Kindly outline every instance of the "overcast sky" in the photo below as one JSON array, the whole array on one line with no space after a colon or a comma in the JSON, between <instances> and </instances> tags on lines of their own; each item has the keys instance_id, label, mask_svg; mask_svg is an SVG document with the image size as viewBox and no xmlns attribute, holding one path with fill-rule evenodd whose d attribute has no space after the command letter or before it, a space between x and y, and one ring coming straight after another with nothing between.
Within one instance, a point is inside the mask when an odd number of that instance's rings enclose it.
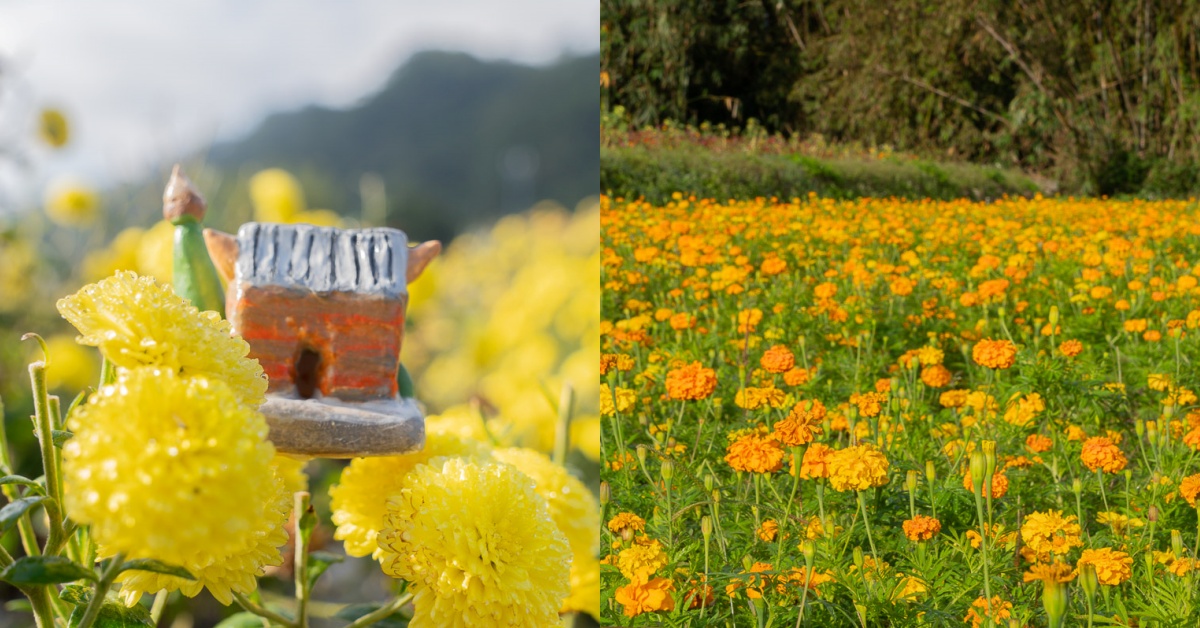
<instances>
[{"instance_id":1,"label":"overcast sky","mask_svg":"<svg viewBox=\"0 0 1200 628\"><path fill-rule=\"evenodd\" d=\"M599 3L594 0L465 0L447 3L401 0L173 0L167 3L139 0L7 0L0 5L0 147L22 145L32 164L20 174L0 164L0 183L10 201L34 180L40 182L71 176L99 185L143 175L150 167L214 142L246 133L268 113L313 104L346 106L377 89L396 67L415 52L428 49L465 51L485 59L505 59L538 64L551 62L564 53L591 53L599 49ZM63 108L73 125L72 145L53 154L33 141L34 113L47 104Z\"/></svg>"}]
</instances>

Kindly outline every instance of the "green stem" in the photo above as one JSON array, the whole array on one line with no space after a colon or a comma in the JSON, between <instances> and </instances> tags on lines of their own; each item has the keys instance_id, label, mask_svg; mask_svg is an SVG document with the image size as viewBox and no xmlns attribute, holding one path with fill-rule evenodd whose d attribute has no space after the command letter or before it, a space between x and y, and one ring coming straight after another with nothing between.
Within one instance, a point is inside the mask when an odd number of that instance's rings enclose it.
<instances>
[{"instance_id":1,"label":"green stem","mask_svg":"<svg viewBox=\"0 0 1200 628\"><path fill-rule=\"evenodd\" d=\"M156 593L151 610L151 622L155 625L157 625L162 615L169 593L164 589Z\"/></svg>"},{"instance_id":2,"label":"green stem","mask_svg":"<svg viewBox=\"0 0 1200 628\"><path fill-rule=\"evenodd\" d=\"M97 617L101 608L125 558L124 553L119 553L111 558L99 581L97 582L95 590L83 616L74 628L89 628Z\"/></svg>"},{"instance_id":3,"label":"green stem","mask_svg":"<svg viewBox=\"0 0 1200 628\"><path fill-rule=\"evenodd\" d=\"M23 590L29 601L31 606L37 628L55 628L54 614L48 590L46 586L36 586Z\"/></svg>"},{"instance_id":4,"label":"green stem","mask_svg":"<svg viewBox=\"0 0 1200 628\"><path fill-rule=\"evenodd\" d=\"M387 604L378 609L359 618L345 627L347 628L362 628L384 619L395 613L401 608L412 600L413 594L409 593L396 598Z\"/></svg>"},{"instance_id":5,"label":"green stem","mask_svg":"<svg viewBox=\"0 0 1200 628\"><path fill-rule=\"evenodd\" d=\"M977 512L977 516L980 524L981 542L981 553L983 560L985 598L987 601L987 611L990 617L992 612L991 607L990 575L988 553L988 532L984 517L984 512L983 499L980 491L975 491L975 497Z\"/></svg>"},{"instance_id":6,"label":"green stem","mask_svg":"<svg viewBox=\"0 0 1200 628\"><path fill-rule=\"evenodd\" d=\"M573 413L574 397L575 397L573 387L568 383L564 383L562 391L558 411L558 420L556 426L556 435L552 461L561 466L565 465L565 461L569 447L570 439L570 427Z\"/></svg>"},{"instance_id":7,"label":"green stem","mask_svg":"<svg viewBox=\"0 0 1200 628\"><path fill-rule=\"evenodd\" d=\"M873 558L875 562L875 568L879 571L881 565L873 539L869 522L869 518L866 509L865 500L861 491L856 491L857 498L863 515L866 532L871 549Z\"/></svg>"},{"instance_id":8,"label":"green stem","mask_svg":"<svg viewBox=\"0 0 1200 628\"><path fill-rule=\"evenodd\" d=\"M256 604L242 593L234 592L233 596L235 600L246 611L280 625L290 628L294 628L297 623L281 615Z\"/></svg>"},{"instance_id":9,"label":"green stem","mask_svg":"<svg viewBox=\"0 0 1200 628\"><path fill-rule=\"evenodd\" d=\"M52 498L53 502L45 502L45 508L49 521L49 532L46 547L46 553L57 553L64 541L62 523L62 488L57 450L54 445L52 436L54 425L50 404L47 392L45 366L44 362L38 361L29 365L29 370L34 399L35 415L48 496Z\"/></svg>"},{"instance_id":10,"label":"green stem","mask_svg":"<svg viewBox=\"0 0 1200 628\"><path fill-rule=\"evenodd\" d=\"M294 572L295 596L297 600L296 620L295 625L299 628L307 628L308 620L309 582L308 577L308 540L310 527L305 525L307 517L312 517L309 513L309 504L310 496L308 492L301 491L294 494L295 529L294 540Z\"/></svg>"},{"instance_id":11,"label":"green stem","mask_svg":"<svg viewBox=\"0 0 1200 628\"><path fill-rule=\"evenodd\" d=\"M1103 471L1097 468L1096 474L1102 498L1106 511L1110 509L1107 503L1105 488L1104 486Z\"/></svg>"}]
</instances>

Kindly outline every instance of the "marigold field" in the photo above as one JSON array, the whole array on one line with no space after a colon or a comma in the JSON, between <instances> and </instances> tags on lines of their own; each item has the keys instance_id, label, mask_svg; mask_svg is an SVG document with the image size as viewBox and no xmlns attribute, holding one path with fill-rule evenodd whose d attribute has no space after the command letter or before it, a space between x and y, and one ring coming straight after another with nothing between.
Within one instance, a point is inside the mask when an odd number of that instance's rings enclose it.
<instances>
[{"instance_id":1,"label":"marigold field","mask_svg":"<svg viewBox=\"0 0 1200 628\"><path fill-rule=\"evenodd\" d=\"M1196 392L1200 347L1200 218L1194 201L1117 201L1105 199L1003 199L994 203L823 199L716 201L679 196L664 206L604 197L601 203L601 367L603 554L601 609L605 623L622 625L823 626L1200 626L1200 588L1197 583L1200 405Z\"/></svg>"}]
</instances>

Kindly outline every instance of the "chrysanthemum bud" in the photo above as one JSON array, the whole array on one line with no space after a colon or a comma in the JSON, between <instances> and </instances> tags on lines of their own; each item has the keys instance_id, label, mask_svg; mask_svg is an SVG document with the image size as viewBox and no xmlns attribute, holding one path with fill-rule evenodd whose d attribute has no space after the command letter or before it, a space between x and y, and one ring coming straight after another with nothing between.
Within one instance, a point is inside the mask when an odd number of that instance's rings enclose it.
<instances>
[{"instance_id":1,"label":"chrysanthemum bud","mask_svg":"<svg viewBox=\"0 0 1200 628\"><path fill-rule=\"evenodd\" d=\"M611 498L611 489L609 483L606 481L602 481L600 485L599 499L602 506L607 506Z\"/></svg>"},{"instance_id":2,"label":"chrysanthemum bud","mask_svg":"<svg viewBox=\"0 0 1200 628\"><path fill-rule=\"evenodd\" d=\"M936 480L936 468L933 460L927 460L925 464L925 473L927 481L932 485Z\"/></svg>"},{"instance_id":3,"label":"chrysanthemum bud","mask_svg":"<svg viewBox=\"0 0 1200 628\"><path fill-rule=\"evenodd\" d=\"M642 468L646 470L646 460L648 453L648 448L644 445L638 445L636 448L636 455Z\"/></svg>"},{"instance_id":4,"label":"chrysanthemum bud","mask_svg":"<svg viewBox=\"0 0 1200 628\"><path fill-rule=\"evenodd\" d=\"M861 546L856 546L853 551L853 564L860 570L862 570L864 563L864 554Z\"/></svg>"},{"instance_id":5,"label":"chrysanthemum bud","mask_svg":"<svg viewBox=\"0 0 1200 628\"><path fill-rule=\"evenodd\" d=\"M1128 468L1123 471L1123 475L1125 480L1127 484L1131 481L1132 477L1132 471Z\"/></svg>"},{"instance_id":6,"label":"chrysanthemum bud","mask_svg":"<svg viewBox=\"0 0 1200 628\"><path fill-rule=\"evenodd\" d=\"M1056 305L1051 307L1049 313L1049 324L1052 331L1057 327L1059 321L1060 315L1058 307Z\"/></svg>"},{"instance_id":7,"label":"chrysanthemum bud","mask_svg":"<svg viewBox=\"0 0 1200 628\"><path fill-rule=\"evenodd\" d=\"M906 476L906 487L908 491L913 492L917 491L918 481L918 472L914 470L908 470Z\"/></svg>"},{"instance_id":8,"label":"chrysanthemum bud","mask_svg":"<svg viewBox=\"0 0 1200 628\"><path fill-rule=\"evenodd\" d=\"M1048 617L1048 623L1051 628L1057 628L1061 627L1067 609L1068 599L1066 585L1051 579L1043 581L1043 604Z\"/></svg>"},{"instance_id":9,"label":"chrysanthemum bud","mask_svg":"<svg viewBox=\"0 0 1200 628\"><path fill-rule=\"evenodd\" d=\"M1176 557L1183 557L1183 544L1181 532L1178 530L1171 530L1171 542L1173 551Z\"/></svg>"},{"instance_id":10,"label":"chrysanthemum bud","mask_svg":"<svg viewBox=\"0 0 1200 628\"><path fill-rule=\"evenodd\" d=\"M669 458L662 461L660 468L660 474L665 482L669 483L673 477L674 463Z\"/></svg>"},{"instance_id":11,"label":"chrysanthemum bud","mask_svg":"<svg viewBox=\"0 0 1200 628\"><path fill-rule=\"evenodd\" d=\"M721 501L721 494L719 489L713 489L712 492L712 500L715 504L719 504Z\"/></svg>"},{"instance_id":12,"label":"chrysanthemum bud","mask_svg":"<svg viewBox=\"0 0 1200 628\"><path fill-rule=\"evenodd\" d=\"M982 488L986 478L987 464L986 458L983 452L979 450L970 452L969 467L974 492L977 496L981 495Z\"/></svg>"},{"instance_id":13,"label":"chrysanthemum bud","mask_svg":"<svg viewBox=\"0 0 1200 628\"><path fill-rule=\"evenodd\" d=\"M1140 439L1144 436L1145 432L1145 422L1141 419L1137 419L1135 422L1135 432L1136 436Z\"/></svg>"},{"instance_id":14,"label":"chrysanthemum bud","mask_svg":"<svg viewBox=\"0 0 1200 628\"><path fill-rule=\"evenodd\" d=\"M1154 523L1158 521L1160 516L1159 510L1156 506L1152 505L1148 509L1147 514L1147 518L1149 522Z\"/></svg>"},{"instance_id":15,"label":"chrysanthemum bud","mask_svg":"<svg viewBox=\"0 0 1200 628\"><path fill-rule=\"evenodd\" d=\"M711 492L713 488L714 480L713 474L709 473L704 476L703 480L703 484L706 491Z\"/></svg>"},{"instance_id":16,"label":"chrysanthemum bud","mask_svg":"<svg viewBox=\"0 0 1200 628\"><path fill-rule=\"evenodd\" d=\"M1073 478L1071 490L1077 496L1081 495L1082 489L1082 482L1080 478Z\"/></svg>"},{"instance_id":17,"label":"chrysanthemum bud","mask_svg":"<svg viewBox=\"0 0 1200 628\"><path fill-rule=\"evenodd\" d=\"M1000 318L1006 318L1006 308L1002 306L998 309L997 313Z\"/></svg>"},{"instance_id":18,"label":"chrysanthemum bud","mask_svg":"<svg viewBox=\"0 0 1200 628\"><path fill-rule=\"evenodd\" d=\"M709 516L706 515L701 517L701 529L702 535L706 542L710 539L712 532L712 522Z\"/></svg>"},{"instance_id":19,"label":"chrysanthemum bud","mask_svg":"<svg viewBox=\"0 0 1200 628\"><path fill-rule=\"evenodd\" d=\"M815 544L810 540L805 540L800 544L799 548L805 560L807 566L811 569L815 556Z\"/></svg>"},{"instance_id":20,"label":"chrysanthemum bud","mask_svg":"<svg viewBox=\"0 0 1200 628\"><path fill-rule=\"evenodd\" d=\"M1086 595L1091 599L1095 594L1099 584L1095 566L1090 563L1085 563L1079 566L1079 581Z\"/></svg>"},{"instance_id":21,"label":"chrysanthemum bud","mask_svg":"<svg viewBox=\"0 0 1200 628\"><path fill-rule=\"evenodd\" d=\"M986 481L990 482L996 467L996 455L995 450L996 444L994 440L986 440L982 442L982 450L985 456L986 468Z\"/></svg>"},{"instance_id":22,"label":"chrysanthemum bud","mask_svg":"<svg viewBox=\"0 0 1200 628\"><path fill-rule=\"evenodd\" d=\"M746 572L750 572L754 562L751 556L747 555L742 557L742 563L743 567Z\"/></svg>"}]
</instances>

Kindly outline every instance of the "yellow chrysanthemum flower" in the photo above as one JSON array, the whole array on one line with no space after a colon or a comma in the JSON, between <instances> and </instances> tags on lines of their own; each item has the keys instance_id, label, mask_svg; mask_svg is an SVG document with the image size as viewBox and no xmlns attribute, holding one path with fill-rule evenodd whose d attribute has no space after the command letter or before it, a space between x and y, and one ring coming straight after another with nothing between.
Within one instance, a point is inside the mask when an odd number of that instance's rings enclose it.
<instances>
[{"instance_id":1,"label":"yellow chrysanthemum flower","mask_svg":"<svg viewBox=\"0 0 1200 628\"><path fill-rule=\"evenodd\" d=\"M375 540L378 532L383 526L387 500L408 485L407 475L416 467L436 457L449 456L486 456L486 447L477 441L465 440L451 433L441 433L430 430L427 434L425 446L421 451L399 456L356 458L343 470L339 483L330 488L332 521L337 526L334 537L343 541L346 552L352 556L373 555L377 560L381 555Z\"/></svg>"},{"instance_id":2,"label":"yellow chrysanthemum flower","mask_svg":"<svg viewBox=\"0 0 1200 628\"><path fill-rule=\"evenodd\" d=\"M255 408L264 401L267 381L257 360L246 358L250 348L244 340L231 334L231 325L214 312L202 312L168 287L129 271L123 271L58 301L58 311L81 332L78 343L98 347L108 361L123 370L149 366L169 370L185 377L200 376L222 381L232 388L239 402Z\"/></svg>"},{"instance_id":3,"label":"yellow chrysanthemum flower","mask_svg":"<svg viewBox=\"0 0 1200 628\"><path fill-rule=\"evenodd\" d=\"M71 395L89 386L96 386L99 374L99 358L93 351L81 346L70 335L58 335L46 339L49 361L46 372L47 385L50 390L65 389L71 391ZM33 359L42 359L40 349L33 352Z\"/></svg>"},{"instance_id":4,"label":"yellow chrysanthemum flower","mask_svg":"<svg viewBox=\"0 0 1200 628\"><path fill-rule=\"evenodd\" d=\"M70 126L65 115L61 110L54 108L45 108L40 112L38 128L38 134L41 140L53 148L60 148L66 145L70 139Z\"/></svg>"},{"instance_id":5,"label":"yellow chrysanthemum flower","mask_svg":"<svg viewBox=\"0 0 1200 628\"><path fill-rule=\"evenodd\" d=\"M572 563L570 573L570 595L564 600L561 613L578 612L586 613L599 620L600 616L600 599L599 560L593 557L583 558L576 556Z\"/></svg>"},{"instance_id":6,"label":"yellow chrysanthemum flower","mask_svg":"<svg viewBox=\"0 0 1200 628\"><path fill-rule=\"evenodd\" d=\"M308 490L308 478L304 470L308 459L296 458L286 455L277 455L272 462L273 467L282 484L284 492L288 498L288 508L291 508L291 497L294 493Z\"/></svg>"},{"instance_id":7,"label":"yellow chrysanthemum flower","mask_svg":"<svg viewBox=\"0 0 1200 628\"><path fill-rule=\"evenodd\" d=\"M75 183L59 183L50 188L47 192L45 200L45 210L50 219L60 225L77 227L86 226L94 222L100 212L100 202L99 195L93 190L85 186Z\"/></svg>"},{"instance_id":8,"label":"yellow chrysanthemum flower","mask_svg":"<svg viewBox=\"0 0 1200 628\"><path fill-rule=\"evenodd\" d=\"M302 212L306 209L304 194L299 182L285 170L275 168L261 171L252 176L249 182L249 188L256 222L290 223Z\"/></svg>"},{"instance_id":9,"label":"yellow chrysanthemum flower","mask_svg":"<svg viewBox=\"0 0 1200 628\"><path fill-rule=\"evenodd\" d=\"M385 525L379 536L385 574L411 581L415 609L411 627L449 627L549 626L559 624L558 613L570 590L570 545L551 517L546 501L536 491L532 480L510 465L451 458L434 460L411 471L405 488L389 501Z\"/></svg>"},{"instance_id":10,"label":"yellow chrysanthemum flower","mask_svg":"<svg viewBox=\"0 0 1200 628\"><path fill-rule=\"evenodd\" d=\"M232 603L231 592L251 592L263 567L280 562L278 548L288 540L284 526L287 510L283 487L271 465L275 450L267 438L268 426L260 414L238 402L232 390L222 382L199 377L181 378L168 370L142 368L125 371L116 384L103 387L68 417L67 426L75 435L64 444L64 503L71 519L88 525L104 556L123 553L129 558L153 558L188 569L197 579L192 581L146 572L124 573L122 595L130 605L143 593L175 588L192 597L205 587L222 603Z\"/></svg>"},{"instance_id":11,"label":"yellow chrysanthemum flower","mask_svg":"<svg viewBox=\"0 0 1200 628\"><path fill-rule=\"evenodd\" d=\"M533 450L521 448L494 449L492 456L497 460L513 466L534 480L537 492L548 501L551 515L568 539L576 556L595 556L599 550L601 517L597 500L582 482L573 476L563 467L554 463L545 455Z\"/></svg>"},{"instance_id":12,"label":"yellow chrysanthemum flower","mask_svg":"<svg viewBox=\"0 0 1200 628\"><path fill-rule=\"evenodd\" d=\"M1084 549L1077 564L1076 569L1086 564L1092 564L1095 568L1100 584L1112 586L1117 585L1131 578L1132 557L1127 553L1105 547L1097 549Z\"/></svg>"},{"instance_id":13,"label":"yellow chrysanthemum flower","mask_svg":"<svg viewBox=\"0 0 1200 628\"><path fill-rule=\"evenodd\" d=\"M887 484L889 464L885 455L869 444L864 444L835 451L829 457L828 464L830 472L829 479L831 486L839 492L851 490L863 490Z\"/></svg>"}]
</instances>

